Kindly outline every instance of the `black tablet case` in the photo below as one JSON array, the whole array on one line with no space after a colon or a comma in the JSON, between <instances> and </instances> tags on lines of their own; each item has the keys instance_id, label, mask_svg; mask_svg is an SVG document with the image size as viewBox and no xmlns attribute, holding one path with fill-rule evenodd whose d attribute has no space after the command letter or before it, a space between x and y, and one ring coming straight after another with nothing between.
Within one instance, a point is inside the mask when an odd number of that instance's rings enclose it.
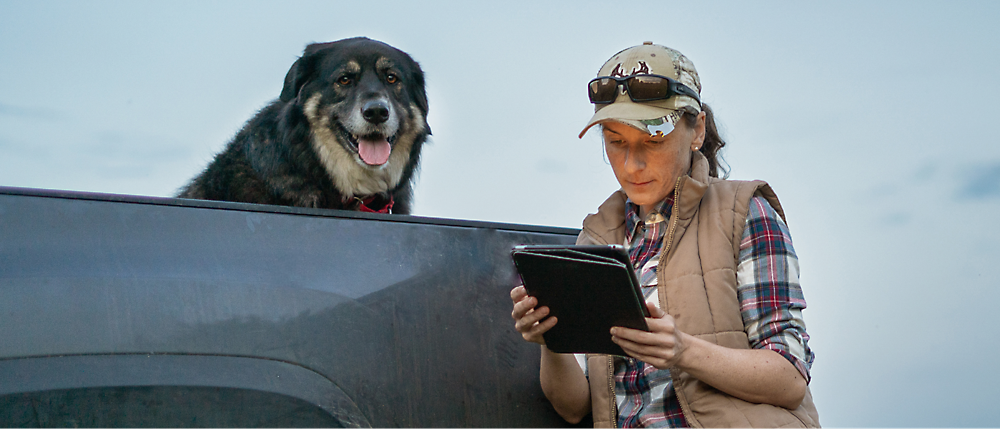
<instances>
[{"instance_id":1,"label":"black tablet case","mask_svg":"<svg viewBox=\"0 0 1000 429\"><path fill-rule=\"evenodd\" d=\"M624 351L611 340L610 327L617 326L648 330L644 317L648 317L641 291L627 254L621 246L517 246L512 251L512 257L528 294L537 298L540 306L550 307L550 315L558 318L557 324L543 335L548 349L560 353L589 353L625 355Z\"/></svg>"}]
</instances>

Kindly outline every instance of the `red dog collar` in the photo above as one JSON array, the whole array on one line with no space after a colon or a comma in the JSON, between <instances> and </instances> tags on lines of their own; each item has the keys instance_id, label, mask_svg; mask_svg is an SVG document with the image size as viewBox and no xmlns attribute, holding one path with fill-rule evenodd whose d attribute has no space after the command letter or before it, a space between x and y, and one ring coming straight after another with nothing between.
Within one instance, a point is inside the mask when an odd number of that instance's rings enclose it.
<instances>
[{"instance_id":1,"label":"red dog collar","mask_svg":"<svg viewBox=\"0 0 1000 429\"><path fill-rule=\"evenodd\" d=\"M391 196L384 198L379 195L373 195L363 199L356 197L353 198L358 202L357 210L362 212L375 213L382 213L389 214L394 203L394 201Z\"/></svg>"}]
</instances>

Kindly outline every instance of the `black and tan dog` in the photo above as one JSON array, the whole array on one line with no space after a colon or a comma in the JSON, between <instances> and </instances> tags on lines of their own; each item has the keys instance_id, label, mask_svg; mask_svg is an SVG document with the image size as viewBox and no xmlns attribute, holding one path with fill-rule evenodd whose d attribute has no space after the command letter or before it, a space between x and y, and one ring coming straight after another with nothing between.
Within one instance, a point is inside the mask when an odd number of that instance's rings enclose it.
<instances>
[{"instance_id":1,"label":"black and tan dog","mask_svg":"<svg viewBox=\"0 0 1000 429\"><path fill-rule=\"evenodd\" d=\"M353 38L334 42L309 45L287 73L281 95L252 118L205 170L180 191L177 197L309 207L343 209L407 214L411 211L412 184L422 146L430 133L426 118L428 107L422 70L410 56L386 44L365 38Z\"/></svg>"}]
</instances>

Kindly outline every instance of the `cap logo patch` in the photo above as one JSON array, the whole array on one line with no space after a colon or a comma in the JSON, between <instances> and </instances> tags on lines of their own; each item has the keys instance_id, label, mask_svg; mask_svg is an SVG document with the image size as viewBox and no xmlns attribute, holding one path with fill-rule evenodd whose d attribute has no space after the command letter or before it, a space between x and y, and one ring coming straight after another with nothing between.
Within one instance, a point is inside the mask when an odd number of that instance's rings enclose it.
<instances>
[{"instance_id":1,"label":"cap logo patch","mask_svg":"<svg viewBox=\"0 0 1000 429\"><path fill-rule=\"evenodd\" d=\"M619 78L642 74L650 74L650 71L646 62L642 61L638 61L638 67L633 67L630 73L626 75L622 70L622 63L617 64L609 76L613 77L619 77Z\"/></svg>"}]
</instances>

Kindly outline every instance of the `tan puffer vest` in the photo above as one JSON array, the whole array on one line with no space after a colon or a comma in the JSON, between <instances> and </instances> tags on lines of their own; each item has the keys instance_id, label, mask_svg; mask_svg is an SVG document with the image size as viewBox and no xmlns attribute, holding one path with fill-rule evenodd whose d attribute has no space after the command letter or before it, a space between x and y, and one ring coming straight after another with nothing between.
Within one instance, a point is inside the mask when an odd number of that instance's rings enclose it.
<instances>
[{"instance_id":1,"label":"tan puffer vest","mask_svg":"<svg viewBox=\"0 0 1000 429\"><path fill-rule=\"evenodd\" d=\"M676 184L676 197L658 267L658 297L661 308L674 317L679 330L716 344L737 349L749 349L749 344L740 313L736 275L739 247L751 198L756 194L765 197L784 220L784 215L776 195L764 181L727 181L709 177L707 159L695 152L691 175L681 177ZM695 427L819 427L819 418L808 388L802 404L795 410L744 401L724 393L677 369L670 369L674 387L688 423ZM624 244L625 193L618 191L600 206L598 212L585 218L578 244ZM589 355L588 360L594 427L613 427L618 422L614 398L613 363L607 355Z\"/></svg>"}]
</instances>

